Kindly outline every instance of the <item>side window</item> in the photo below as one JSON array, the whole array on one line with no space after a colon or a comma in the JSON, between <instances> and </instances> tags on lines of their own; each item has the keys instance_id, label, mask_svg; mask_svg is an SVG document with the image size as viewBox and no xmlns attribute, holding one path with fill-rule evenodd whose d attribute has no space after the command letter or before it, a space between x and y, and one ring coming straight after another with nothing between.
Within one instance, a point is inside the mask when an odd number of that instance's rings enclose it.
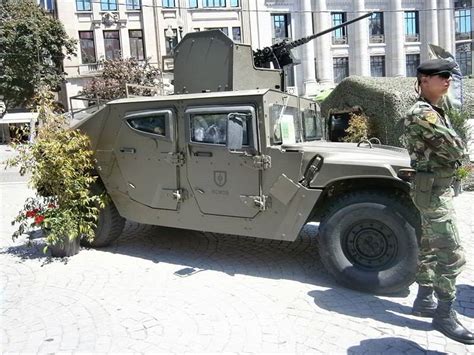
<instances>
[{"instance_id":1,"label":"side window","mask_svg":"<svg viewBox=\"0 0 474 355\"><path fill-rule=\"evenodd\" d=\"M139 132L155 136L164 137L171 139L172 114L172 110L160 110L162 111L140 112L130 113L126 115L125 119L127 124L130 128Z\"/></svg>"},{"instance_id":2,"label":"side window","mask_svg":"<svg viewBox=\"0 0 474 355\"><path fill-rule=\"evenodd\" d=\"M229 110L225 112L216 112L216 110L211 110L214 112L205 112L189 113L190 122L191 140L192 142L213 144L222 145L227 145L227 122L230 115L237 114L241 117L247 117L247 119L243 121L243 139L242 141L244 146L249 146L250 142L250 132L249 128L251 124L252 113L241 110ZM195 111L193 108L191 111Z\"/></svg>"},{"instance_id":3,"label":"side window","mask_svg":"<svg viewBox=\"0 0 474 355\"><path fill-rule=\"evenodd\" d=\"M195 114L191 115L191 130L192 134L191 139L194 142L208 143L225 145L227 141L227 134L226 130L227 120L227 113L214 113L212 114Z\"/></svg>"}]
</instances>

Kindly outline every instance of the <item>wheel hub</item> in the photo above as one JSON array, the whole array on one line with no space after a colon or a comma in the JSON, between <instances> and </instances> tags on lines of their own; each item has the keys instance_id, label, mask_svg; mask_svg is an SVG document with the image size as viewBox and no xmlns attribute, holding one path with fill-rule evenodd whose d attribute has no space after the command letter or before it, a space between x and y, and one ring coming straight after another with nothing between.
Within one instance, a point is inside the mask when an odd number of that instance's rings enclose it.
<instances>
[{"instance_id":1,"label":"wheel hub","mask_svg":"<svg viewBox=\"0 0 474 355\"><path fill-rule=\"evenodd\" d=\"M351 226L346 232L343 241L343 247L344 253L349 260L355 265L373 270L382 270L387 268L395 257L397 253L397 240L392 230L382 223L378 221L369 220L359 222Z\"/></svg>"}]
</instances>

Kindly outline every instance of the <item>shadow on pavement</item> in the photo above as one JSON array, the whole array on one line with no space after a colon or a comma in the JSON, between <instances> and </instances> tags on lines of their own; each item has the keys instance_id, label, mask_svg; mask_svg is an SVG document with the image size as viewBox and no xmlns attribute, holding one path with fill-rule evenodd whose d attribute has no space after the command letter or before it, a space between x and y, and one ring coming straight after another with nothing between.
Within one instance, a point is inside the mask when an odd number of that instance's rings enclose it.
<instances>
[{"instance_id":1,"label":"shadow on pavement","mask_svg":"<svg viewBox=\"0 0 474 355\"><path fill-rule=\"evenodd\" d=\"M384 353L393 354L431 354L429 355L446 354L445 352L432 351L425 349L415 342L395 337L388 337L390 338L372 339L368 339L361 341L359 345L350 347L347 351L348 355L357 354L386 354Z\"/></svg>"},{"instance_id":2,"label":"shadow on pavement","mask_svg":"<svg viewBox=\"0 0 474 355\"><path fill-rule=\"evenodd\" d=\"M375 296L346 289L341 289L335 288L322 291L315 290L308 293L313 298L316 305L320 308L357 318L370 319L400 327L406 327L417 330L428 331L432 329L430 318L422 318L414 319L407 317L411 312L411 307Z\"/></svg>"},{"instance_id":3,"label":"shadow on pavement","mask_svg":"<svg viewBox=\"0 0 474 355\"><path fill-rule=\"evenodd\" d=\"M66 257L62 258L51 257L49 254L45 254L43 251L46 245L43 237L41 232L35 231L31 232L24 242L18 245L8 247L0 248L0 255L5 254L11 255L17 257L22 262L29 260L37 260L41 262L41 266L47 265L56 262L67 264L70 259Z\"/></svg>"},{"instance_id":4,"label":"shadow on pavement","mask_svg":"<svg viewBox=\"0 0 474 355\"><path fill-rule=\"evenodd\" d=\"M301 235L295 242L277 241L223 234L219 234L163 227L143 225L127 221L124 231L119 239L112 246L97 249L101 251L126 255L146 259L156 263L163 262L179 265L182 269L175 272L175 276L190 277L198 272L204 272L210 270L223 272L229 275L242 274L267 278L280 279L289 279L322 286L337 287L325 270L319 259L317 243L317 227L309 225L303 231Z\"/></svg>"},{"instance_id":5,"label":"shadow on pavement","mask_svg":"<svg viewBox=\"0 0 474 355\"><path fill-rule=\"evenodd\" d=\"M463 284L459 284L457 287L456 306L456 310L461 314L467 317L474 318L474 286Z\"/></svg>"}]
</instances>

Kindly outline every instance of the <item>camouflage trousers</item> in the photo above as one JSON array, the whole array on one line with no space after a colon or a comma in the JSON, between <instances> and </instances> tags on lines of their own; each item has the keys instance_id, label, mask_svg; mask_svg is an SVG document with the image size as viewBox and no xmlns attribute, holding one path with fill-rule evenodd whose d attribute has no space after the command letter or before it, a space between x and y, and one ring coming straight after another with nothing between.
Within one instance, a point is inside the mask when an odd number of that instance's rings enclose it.
<instances>
[{"instance_id":1,"label":"camouflage trousers","mask_svg":"<svg viewBox=\"0 0 474 355\"><path fill-rule=\"evenodd\" d=\"M417 283L423 286L433 286L438 299L444 301L454 300L456 293L456 279L465 263L464 251L461 245L455 222L455 217L453 205L453 192L450 186L450 177L434 177L430 195L420 204L419 194L428 193L416 188L416 181L412 189L412 197L421 214L422 232L419 242L419 252L418 267L416 279Z\"/></svg>"}]
</instances>

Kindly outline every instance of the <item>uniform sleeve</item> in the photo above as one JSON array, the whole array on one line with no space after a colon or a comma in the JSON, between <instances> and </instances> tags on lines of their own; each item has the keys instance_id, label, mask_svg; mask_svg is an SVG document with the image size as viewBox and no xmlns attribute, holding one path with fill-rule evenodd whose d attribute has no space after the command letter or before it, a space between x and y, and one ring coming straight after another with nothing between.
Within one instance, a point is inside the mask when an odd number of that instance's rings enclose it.
<instances>
[{"instance_id":1,"label":"uniform sleeve","mask_svg":"<svg viewBox=\"0 0 474 355\"><path fill-rule=\"evenodd\" d=\"M443 123L439 121L438 115L427 105L421 105L412 109L407 116L405 123L405 130L412 159L416 159L420 163L427 162L432 160L441 165L450 164L462 158L464 151L463 143L454 130L445 127Z\"/></svg>"}]
</instances>

